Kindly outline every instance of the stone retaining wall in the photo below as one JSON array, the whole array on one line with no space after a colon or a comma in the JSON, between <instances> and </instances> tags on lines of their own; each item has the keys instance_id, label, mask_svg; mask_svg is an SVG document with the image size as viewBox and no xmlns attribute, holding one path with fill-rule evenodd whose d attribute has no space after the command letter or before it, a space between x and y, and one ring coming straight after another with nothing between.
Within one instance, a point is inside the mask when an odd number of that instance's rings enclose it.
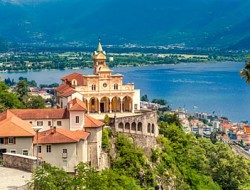
<instances>
[{"instance_id":1,"label":"stone retaining wall","mask_svg":"<svg viewBox=\"0 0 250 190\"><path fill-rule=\"evenodd\" d=\"M7 153L3 153L3 159L5 168L6 167L19 169L25 171L32 172L36 165L36 157L27 156L18 154Z\"/></svg>"}]
</instances>

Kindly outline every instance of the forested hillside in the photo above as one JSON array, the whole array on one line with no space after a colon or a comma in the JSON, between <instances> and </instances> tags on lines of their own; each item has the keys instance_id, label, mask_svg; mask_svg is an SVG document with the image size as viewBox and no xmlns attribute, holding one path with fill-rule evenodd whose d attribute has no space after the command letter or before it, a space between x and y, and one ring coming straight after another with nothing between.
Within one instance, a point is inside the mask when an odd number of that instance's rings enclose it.
<instances>
[{"instance_id":1,"label":"forested hillside","mask_svg":"<svg viewBox=\"0 0 250 190\"><path fill-rule=\"evenodd\" d=\"M81 41L87 44L93 44L100 35L107 44L137 43L144 45L165 45L179 43L183 43L190 47L213 47L226 48L249 49L250 35L249 15L250 3L248 0L180 0L173 1L169 0L157 0L153 1L147 0L120 0L118 4L116 0L97 0L93 1L87 0L42 0L38 1L24 0L14 0L12 1L0 0L0 17L1 21L0 30L0 37L11 41L28 42L64 42Z\"/></svg>"},{"instance_id":2,"label":"forested hillside","mask_svg":"<svg viewBox=\"0 0 250 190\"><path fill-rule=\"evenodd\" d=\"M186 134L177 125L160 122L162 136L158 136L158 143L151 154L146 154L142 149L135 146L127 136L104 129L104 142L103 147L108 153L111 148L111 144L115 145L115 154L110 155L111 168L99 172L93 168L89 168L87 164L80 163L76 168L77 176L68 175L62 170L46 165L36 171L30 184L33 187L45 189L84 189L93 190L124 189L128 190L135 189L157 189L161 188L165 189L188 190L217 190L221 189L225 190L250 189L250 162L244 158L234 155L231 149L228 145L218 142L214 144L209 139L201 138L197 139L194 135Z\"/></svg>"}]
</instances>

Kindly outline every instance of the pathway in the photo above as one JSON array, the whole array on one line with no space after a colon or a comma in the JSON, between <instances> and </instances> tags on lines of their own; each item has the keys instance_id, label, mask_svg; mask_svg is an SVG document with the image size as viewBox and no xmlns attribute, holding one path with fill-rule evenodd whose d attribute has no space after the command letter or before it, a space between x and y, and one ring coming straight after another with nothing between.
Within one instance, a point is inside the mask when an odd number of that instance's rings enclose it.
<instances>
[{"instance_id":1,"label":"pathway","mask_svg":"<svg viewBox=\"0 0 250 190\"><path fill-rule=\"evenodd\" d=\"M11 168L1 167L0 168L0 190L26 190L25 185L30 181L32 173L19 170Z\"/></svg>"}]
</instances>

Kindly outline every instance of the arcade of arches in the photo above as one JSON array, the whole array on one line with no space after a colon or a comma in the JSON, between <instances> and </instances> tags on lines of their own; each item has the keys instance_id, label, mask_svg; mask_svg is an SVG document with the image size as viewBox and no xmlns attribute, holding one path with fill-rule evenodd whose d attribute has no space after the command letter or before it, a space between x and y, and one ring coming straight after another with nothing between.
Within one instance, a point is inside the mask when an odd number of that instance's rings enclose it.
<instances>
[{"instance_id":1,"label":"arcade of arches","mask_svg":"<svg viewBox=\"0 0 250 190\"><path fill-rule=\"evenodd\" d=\"M100 98L93 97L89 99L84 99L85 104L86 102L87 109L89 113L103 113L122 112L132 112L133 108L133 102L131 97L129 96L122 97L114 96L116 97L112 97L102 96L104 97Z\"/></svg>"}]
</instances>

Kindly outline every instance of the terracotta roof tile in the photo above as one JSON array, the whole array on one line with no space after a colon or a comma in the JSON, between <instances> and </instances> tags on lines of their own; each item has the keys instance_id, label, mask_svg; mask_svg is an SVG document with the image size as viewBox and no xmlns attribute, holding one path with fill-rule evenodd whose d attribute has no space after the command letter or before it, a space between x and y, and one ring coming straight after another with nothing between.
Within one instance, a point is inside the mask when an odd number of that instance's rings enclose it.
<instances>
[{"instance_id":1,"label":"terracotta roof tile","mask_svg":"<svg viewBox=\"0 0 250 190\"><path fill-rule=\"evenodd\" d=\"M78 85L83 85L84 76L83 78L84 75L74 72L75 73L72 73L60 79L64 81L65 80L70 81L71 82L74 78L76 80Z\"/></svg>"},{"instance_id":2,"label":"terracotta roof tile","mask_svg":"<svg viewBox=\"0 0 250 190\"><path fill-rule=\"evenodd\" d=\"M244 126L244 131L245 133L249 133L250 135L250 126Z\"/></svg>"},{"instance_id":3,"label":"terracotta roof tile","mask_svg":"<svg viewBox=\"0 0 250 190\"><path fill-rule=\"evenodd\" d=\"M230 123L224 123L220 124L222 127L226 128L230 128L234 126L234 124Z\"/></svg>"},{"instance_id":4,"label":"terracotta roof tile","mask_svg":"<svg viewBox=\"0 0 250 190\"><path fill-rule=\"evenodd\" d=\"M105 124L104 123L90 116L85 114L85 123L84 127L88 128L92 128L101 127Z\"/></svg>"},{"instance_id":5,"label":"terracotta roof tile","mask_svg":"<svg viewBox=\"0 0 250 190\"><path fill-rule=\"evenodd\" d=\"M62 84L56 88L54 89L58 92L61 93L66 90L70 88L73 88L71 87L67 84L64 83Z\"/></svg>"},{"instance_id":6,"label":"terracotta roof tile","mask_svg":"<svg viewBox=\"0 0 250 190\"><path fill-rule=\"evenodd\" d=\"M86 104L79 99L78 98L74 98L76 99L71 100L68 104L70 108L69 107L69 111L87 111Z\"/></svg>"},{"instance_id":7,"label":"terracotta roof tile","mask_svg":"<svg viewBox=\"0 0 250 190\"><path fill-rule=\"evenodd\" d=\"M65 119L69 118L69 114L67 110L68 109L11 109L13 110L8 110L20 118L25 120L30 119Z\"/></svg>"},{"instance_id":8,"label":"terracotta roof tile","mask_svg":"<svg viewBox=\"0 0 250 190\"><path fill-rule=\"evenodd\" d=\"M67 97L75 93L76 92L73 88L69 88L65 90L58 96Z\"/></svg>"},{"instance_id":9,"label":"terracotta roof tile","mask_svg":"<svg viewBox=\"0 0 250 190\"><path fill-rule=\"evenodd\" d=\"M86 140L89 135L89 133L84 131L76 130L78 131L72 131L64 129L56 128L55 129L51 129L46 131L40 132L39 132L38 136L38 140L39 144L51 144L66 143L70 143L79 142L81 139ZM34 137L34 144L36 144L36 137Z\"/></svg>"},{"instance_id":10,"label":"terracotta roof tile","mask_svg":"<svg viewBox=\"0 0 250 190\"><path fill-rule=\"evenodd\" d=\"M32 129L32 125L28 122L24 121L16 116L8 110L3 113L0 114L0 116L2 119L0 123L0 136L3 137L27 137L34 136L35 134L34 130ZM1 116L5 115L4 116L4 117Z\"/></svg>"}]
</instances>

